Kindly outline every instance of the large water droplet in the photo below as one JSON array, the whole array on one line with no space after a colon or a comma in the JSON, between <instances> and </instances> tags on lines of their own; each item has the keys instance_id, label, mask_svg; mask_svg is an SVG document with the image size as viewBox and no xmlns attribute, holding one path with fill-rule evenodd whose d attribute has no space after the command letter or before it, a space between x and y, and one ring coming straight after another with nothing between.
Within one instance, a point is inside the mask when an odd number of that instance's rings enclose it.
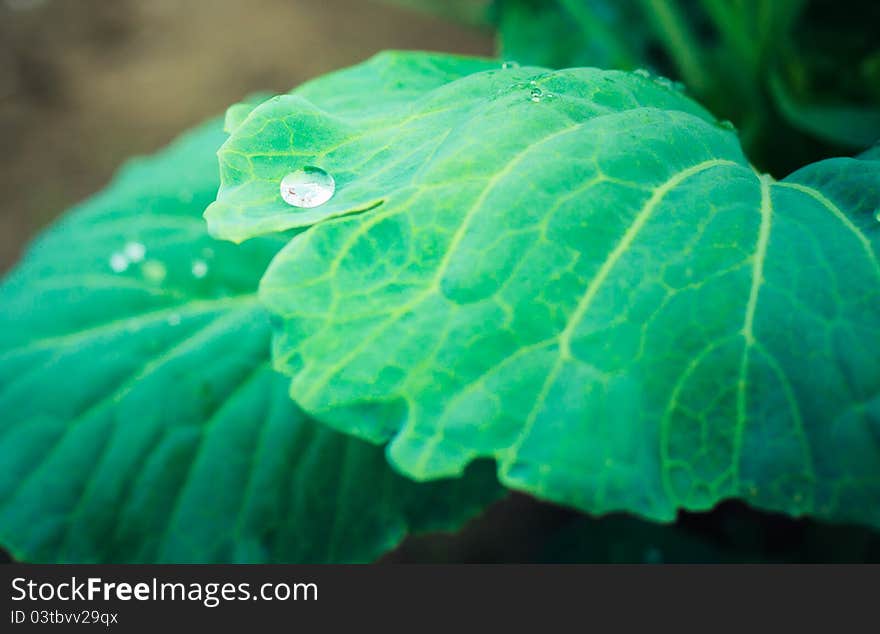
<instances>
[{"instance_id":1,"label":"large water droplet","mask_svg":"<svg viewBox=\"0 0 880 634\"><path fill-rule=\"evenodd\" d=\"M307 166L285 176L280 183L281 196L289 205L302 208L313 208L322 205L331 199L335 192L335 181L332 176L322 169L314 166Z\"/></svg>"},{"instance_id":2,"label":"large water droplet","mask_svg":"<svg viewBox=\"0 0 880 634\"><path fill-rule=\"evenodd\" d=\"M123 249L124 255L133 263L138 263L144 260L146 252L146 248L142 243L136 242L127 242Z\"/></svg>"},{"instance_id":3,"label":"large water droplet","mask_svg":"<svg viewBox=\"0 0 880 634\"><path fill-rule=\"evenodd\" d=\"M192 274L195 278L200 279L204 278L208 272L208 266L205 260L197 259L193 261L191 269Z\"/></svg>"},{"instance_id":4,"label":"large water droplet","mask_svg":"<svg viewBox=\"0 0 880 634\"><path fill-rule=\"evenodd\" d=\"M117 273L121 273L127 270L130 264L128 258L122 253L117 252L112 254L109 261L109 264L112 270Z\"/></svg>"}]
</instances>

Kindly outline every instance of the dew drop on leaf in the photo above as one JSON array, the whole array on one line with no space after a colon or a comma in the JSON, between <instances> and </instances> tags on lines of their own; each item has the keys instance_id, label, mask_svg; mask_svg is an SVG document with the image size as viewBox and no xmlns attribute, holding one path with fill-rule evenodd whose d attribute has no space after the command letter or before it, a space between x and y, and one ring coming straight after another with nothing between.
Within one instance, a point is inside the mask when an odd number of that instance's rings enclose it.
<instances>
[{"instance_id":1,"label":"dew drop on leaf","mask_svg":"<svg viewBox=\"0 0 880 634\"><path fill-rule=\"evenodd\" d=\"M137 263L142 262L146 254L146 248L142 243L136 242L129 242L125 244L123 251L128 260L133 263Z\"/></svg>"},{"instance_id":2,"label":"dew drop on leaf","mask_svg":"<svg viewBox=\"0 0 880 634\"><path fill-rule=\"evenodd\" d=\"M141 267L141 271L144 277L149 281L156 284L159 284L163 282L167 274L167 270L164 264L156 260L147 260Z\"/></svg>"},{"instance_id":3,"label":"dew drop on leaf","mask_svg":"<svg viewBox=\"0 0 880 634\"><path fill-rule=\"evenodd\" d=\"M208 272L208 265L204 260L198 259L193 261L191 269L192 274L195 278L200 279L204 278Z\"/></svg>"},{"instance_id":4,"label":"dew drop on leaf","mask_svg":"<svg viewBox=\"0 0 880 634\"><path fill-rule=\"evenodd\" d=\"M533 88L530 92L530 100L536 103L542 101L544 95L544 91L539 88Z\"/></svg>"},{"instance_id":5,"label":"dew drop on leaf","mask_svg":"<svg viewBox=\"0 0 880 634\"><path fill-rule=\"evenodd\" d=\"M302 208L313 208L322 205L332 198L335 192L335 181L332 176L322 169L314 166L307 166L299 170L290 173L281 180L280 187L281 196L289 205Z\"/></svg>"},{"instance_id":6,"label":"dew drop on leaf","mask_svg":"<svg viewBox=\"0 0 880 634\"><path fill-rule=\"evenodd\" d=\"M519 63L515 61L504 61L502 64L502 69L504 70L515 69L520 67Z\"/></svg>"},{"instance_id":7,"label":"dew drop on leaf","mask_svg":"<svg viewBox=\"0 0 880 634\"><path fill-rule=\"evenodd\" d=\"M129 266L129 259L122 253L117 252L112 254L109 261L110 266L113 271L117 273L121 273L127 270Z\"/></svg>"}]
</instances>

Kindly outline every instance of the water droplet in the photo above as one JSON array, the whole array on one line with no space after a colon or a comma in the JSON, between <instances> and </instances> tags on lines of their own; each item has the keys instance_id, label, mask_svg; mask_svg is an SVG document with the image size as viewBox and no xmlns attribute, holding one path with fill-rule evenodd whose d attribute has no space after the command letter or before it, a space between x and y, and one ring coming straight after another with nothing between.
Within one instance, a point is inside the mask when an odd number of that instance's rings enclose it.
<instances>
[{"instance_id":1,"label":"water droplet","mask_svg":"<svg viewBox=\"0 0 880 634\"><path fill-rule=\"evenodd\" d=\"M718 122L718 126L726 130L735 131L736 129L735 125L729 120L722 120Z\"/></svg>"},{"instance_id":2,"label":"water droplet","mask_svg":"<svg viewBox=\"0 0 880 634\"><path fill-rule=\"evenodd\" d=\"M142 243L136 242L127 242L123 249L124 254L131 263L138 263L144 260L146 249Z\"/></svg>"},{"instance_id":3,"label":"water droplet","mask_svg":"<svg viewBox=\"0 0 880 634\"><path fill-rule=\"evenodd\" d=\"M181 322L181 316L176 313L169 315L167 320L168 325L173 326L178 326Z\"/></svg>"},{"instance_id":4,"label":"water droplet","mask_svg":"<svg viewBox=\"0 0 880 634\"><path fill-rule=\"evenodd\" d=\"M530 92L530 100L536 103L541 102L544 96L544 91L539 88L533 88Z\"/></svg>"},{"instance_id":5,"label":"water droplet","mask_svg":"<svg viewBox=\"0 0 880 634\"><path fill-rule=\"evenodd\" d=\"M321 168L310 166L306 166L299 170L290 173L284 177L280 184L281 196L289 205L302 208L313 208L322 205L331 199L335 192L335 181L332 176Z\"/></svg>"},{"instance_id":6,"label":"water droplet","mask_svg":"<svg viewBox=\"0 0 880 634\"><path fill-rule=\"evenodd\" d=\"M642 68L635 69L632 73L640 77L645 78L649 78L651 77L651 73L646 69Z\"/></svg>"},{"instance_id":7,"label":"water droplet","mask_svg":"<svg viewBox=\"0 0 880 634\"><path fill-rule=\"evenodd\" d=\"M156 284L163 282L167 274L166 266L163 263L156 260L147 260L141 267L141 271L144 277L149 281Z\"/></svg>"},{"instance_id":8,"label":"water droplet","mask_svg":"<svg viewBox=\"0 0 880 634\"><path fill-rule=\"evenodd\" d=\"M198 259L193 261L191 269L192 274L195 278L200 279L204 278L208 272L208 265L204 260Z\"/></svg>"},{"instance_id":9,"label":"water droplet","mask_svg":"<svg viewBox=\"0 0 880 634\"><path fill-rule=\"evenodd\" d=\"M129 266L129 259L122 253L117 252L112 254L109 261L109 264L112 270L117 273L121 273L127 270Z\"/></svg>"},{"instance_id":10,"label":"water droplet","mask_svg":"<svg viewBox=\"0 0 880 634\"><path fill-rule=\"evenodd\" d=\"M520 64L518 62L514 61L504 61L502 64L502 69L505 70L515 69L520 68Z\"/></svg>"}]
</instances>

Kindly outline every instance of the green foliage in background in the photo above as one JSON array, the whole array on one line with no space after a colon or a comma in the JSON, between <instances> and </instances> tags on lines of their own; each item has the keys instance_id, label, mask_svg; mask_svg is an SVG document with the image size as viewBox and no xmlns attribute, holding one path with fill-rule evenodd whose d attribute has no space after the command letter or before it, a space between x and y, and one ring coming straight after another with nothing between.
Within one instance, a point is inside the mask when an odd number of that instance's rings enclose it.
<instances>
[{"instance_id":1,"label":"green foliage in background","mask_svg":"<svg viewBox=\"0 0 880 634\"><path fill-rule=\"evenodd\" d=\"M465 3L469 11L441 12L428 0L410 0L410 4L472 22L479 16L498 27L498 48L502 57L523 63L559 68L583 66L629 70L643 68L682 82L690 93L717 116L737 124L752 162L776 175L783 175L810 161L872 145L880 135L880 3L858 0L842 4L833 0L495 0L490 13L482 2Z\"/></svg>"},{"instance_id":2,"label":"green foliage in background","mask_svg":"<svg viewBox=\"0 0 880 634\"><path fill-rule=\"evenodd\" d=\"M812 160L869 146L880 138L880 4L865 0L842 4L826 0L500 0L496 3L501 55L527 63L564 67L584 65L626 69L646 68L682 82L693 96L720 118L732 120L739 128L751 161L780 176Z\"/></svg>"}]
</instances>

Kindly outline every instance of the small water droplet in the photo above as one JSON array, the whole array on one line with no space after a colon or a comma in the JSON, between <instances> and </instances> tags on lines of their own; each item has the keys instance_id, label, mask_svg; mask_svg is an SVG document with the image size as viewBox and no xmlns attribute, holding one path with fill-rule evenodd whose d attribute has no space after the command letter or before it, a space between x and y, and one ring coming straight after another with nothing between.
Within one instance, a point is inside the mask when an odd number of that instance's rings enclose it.
<instances>
[{"instance_id":1,"label":"small water droplet","mask_svg":"<svg viewBox=\"0 0 880 634\"><path fill-rule=\"evenodd\" d=\"M729 120L722 120L718 122L718 126L726 130L735 131L736 129L735 125Z\"/></svg>"},{"instance_id":2,"label":"small water droplet","mask_svg":"<svg viewBox=\"0 0 880 634\"><path fill-rule=\"evenodd\" d=\"M530 100L536 103L541 102L544 96L544 91L539 88L533 88L530 92Z\"/></svg>"},{"instance_id":3,"label":"small water droplet","mask_svg":"<svg viewBox=\"0 0 880 634\"><path fill-rule=\"evenodd\" d=\"M520 64L518 62L514 61L504 61L502 64L502 69L505 70L515 69L520 68Z\"/></svg>"},{"instance_id":4,"label":"small water droplet","mask_svg":"<svg viewBox=\"0 0 880 634\"><path fill-rule=\"evenodd\" d=\"M117 273L121 273L127 270L130 264L128 258L122 253L116 252L111 255L109 262L109 264L112 270Z\"/></svg>"},{"instance_id":5,"label":"small water droplet","mask_svg":"<svg viewBox=\"0 0 880 634\"><path fill-rule=\"evenodd\" d=\"M322 205L331 199L335 192L335 181L332 176L322 169L314 166L306 166L299 170L290 173L281 180L280 187L281 196L289 205L302 208L313 208Z\"/></svg>"},{"instance_id":6,"label":"small water droplet","mask_svg":"<svg viewBox=\"0 0 880 634\"><path fill-rule=\"evenodd\" d=\"M643 78L649 78L651 77L651 73L646 69L642 68L638 68L633 71L633 74Z\"/></svg>"},{"instance_id":7,"label":"small water droplet","mask_svg":"<svg viewBox=\"0 0 880 634\"><path fill-rule=\"evenodd\" d=\"M167 274L166 266L162 262L155 260L147 260L141 267L141 271L144 277L149 281L156 284L163 282Z\"/></svg>"},{"instance_id":8,"label":"small water droplet","mask_svg":"<svg viewBox=\"0 0 880 634\"><path fill-rule=\"evenodd\" d=\"M167 320L168 325L173 326L178 326L181 322L181 316L176 313L169 315Z\"/></svg>"},{"instance_id":9,"label":"small water droplet","mask_svg":"<svg viewBox=\"0 0 880 634\"><path fill-rule=\"evenodd\" d=\"M675 90L674 84L671 80L665 77L661 76L654 77L654 82L658 85L664 88L671 90Z\"/></svg>"},{"instance_id":10,"label":"small water droplet","mask_svg":"<svg viewBox=\"0 0 880 634\"><path fill-rule=\"evenodd\" d=\"M131 263L138 263L144 260L146 249L142 243L136 242L127 242L123 249L124 254Z\"/></svg>"},{"instance_id":11,"label":"small water droplet","mask_svg":"<svg viewBox=\"0 0 880 634\"><path fill-rule=\"evenodd\" d=\"M192 274L195 278L200 279L204 278L208 272L208 265L204 260L198 259L193 261L191 269Z\"/></svg>"}]
</instances>

